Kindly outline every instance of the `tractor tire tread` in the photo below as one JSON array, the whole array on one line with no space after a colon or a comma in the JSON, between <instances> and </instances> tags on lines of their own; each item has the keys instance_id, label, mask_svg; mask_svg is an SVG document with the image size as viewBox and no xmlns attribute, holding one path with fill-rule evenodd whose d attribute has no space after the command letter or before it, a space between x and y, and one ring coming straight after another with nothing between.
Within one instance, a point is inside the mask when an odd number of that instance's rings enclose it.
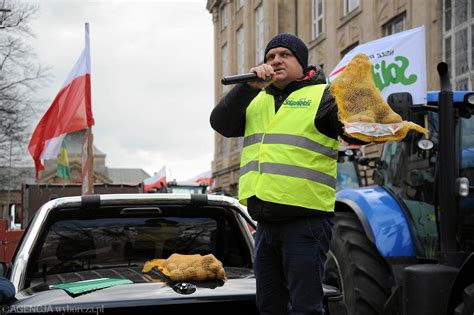
<instances>
[{"instance_id":1,"label":"tractor tire tread","mask_svg":"<svg viewBox=\"0 0 474 315\"><path fill-rule=\"evenodd\" d=\"M348 315L371 315L382 314L385 302L390 295L391 289L387 283L391 278L391 273L389 268L374 246L368 239L365 234L362 226L358 219L354 213L336 213L336 222L333 232L333 240L330 247L330 252L337 258L340 268L346 270L341 270L344 285L351 284L351 288L345 292L346 296L344 298L347 307ZM328 270L332 275L337 274L334 270ZM338 266L335 262L333 266Z\"/></svg>"}]
</instances>

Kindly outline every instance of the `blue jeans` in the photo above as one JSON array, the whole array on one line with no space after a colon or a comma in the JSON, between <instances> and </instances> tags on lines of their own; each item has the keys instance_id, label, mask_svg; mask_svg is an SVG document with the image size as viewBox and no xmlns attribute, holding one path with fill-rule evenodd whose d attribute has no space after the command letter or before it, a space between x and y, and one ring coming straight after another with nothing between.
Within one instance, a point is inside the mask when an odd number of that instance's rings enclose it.
<instances>
[{"instance_id":1,"label":"blue jeans","mask_svg":"<svg viewBox=\"0 0 474 315\"><path fill-rule=\"evenodd\" d=\"M258 222L255 243L255 260L254 267L257 289L256 301L260 314L282 315L287 314L325 314L322 306L323 296L322 282L325 262L331 236L332 218L305 217L289 221L269 222Z\"/></svg>"}]
</instances>

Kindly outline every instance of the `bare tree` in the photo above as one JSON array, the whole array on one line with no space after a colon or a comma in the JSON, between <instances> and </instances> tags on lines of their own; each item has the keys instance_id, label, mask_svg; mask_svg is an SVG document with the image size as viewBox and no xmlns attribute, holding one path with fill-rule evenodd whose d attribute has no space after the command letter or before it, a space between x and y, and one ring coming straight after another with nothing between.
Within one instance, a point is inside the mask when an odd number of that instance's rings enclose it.
<instances>
[{"instance_id":1,"label":"bare tree","mask_svg":"<svg viewBox=\"0 0 474 315\"><path fill-rule=\"evenodd\" d=\"M42 102L37 97L36 91L47 82L49 75L49 70L41 67L32 49L28 44L28 40L32 39L34 35L28 24L39 9L38 5L22 2L18 0L0 0L0 132L0 167L8 167L11 163L16 164L26 152L26 145L32 130L31 125L35 114L35 110ZM0 178L0 190L4 184Z\"/></svg>"}]
</instances>

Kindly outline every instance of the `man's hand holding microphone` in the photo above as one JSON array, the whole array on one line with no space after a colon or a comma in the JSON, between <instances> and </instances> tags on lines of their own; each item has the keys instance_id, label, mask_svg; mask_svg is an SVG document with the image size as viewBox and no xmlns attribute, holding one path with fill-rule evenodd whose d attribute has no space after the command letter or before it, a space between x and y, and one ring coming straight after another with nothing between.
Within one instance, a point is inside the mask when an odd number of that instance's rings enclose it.
<instances>
[{"instance_id":1,"label":"man's hand holding microphone","mask_svg":"<svg viewBox=\"0 0 474 315\"><path fill-rule=\"evenodd\" d=\"M270 65L266 64L261 64L261 65L254 67L250 69L248 74L237 75L224 77L221 81L222 84L225 85L241 83L247 83L251 87L257 89L264 89L275 81L274 70Z\"/></svg>"}]
</instances>

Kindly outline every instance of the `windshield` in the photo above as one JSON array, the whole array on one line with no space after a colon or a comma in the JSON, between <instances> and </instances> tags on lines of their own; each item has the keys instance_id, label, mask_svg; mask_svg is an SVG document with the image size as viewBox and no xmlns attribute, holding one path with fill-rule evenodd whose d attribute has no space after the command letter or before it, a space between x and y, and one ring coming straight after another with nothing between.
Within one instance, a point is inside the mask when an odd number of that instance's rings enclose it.
<instances>
[{"instance_id":1,"label":"windshield","mask_svg":"<svg viewBox=\"0 0 474 315\"><path fill-rule=\"evenodd\" d=\"M43 278L44 276L113 267L135 267L135 273L140 271L146 261L158 258L168 258L172 253L189 254L212 254L222 261L225 267L249 267L251 260L248 247L239 228L233 211L222 209L202 210L174 209L170 212L162 209L160 215L130 215L130 212L122 213L119 209L96 214L91 217L92 210L83 215L84 211L65 211L48 226L33 252L27 272L27 278Z\"/></svg>"}]
</instances>

